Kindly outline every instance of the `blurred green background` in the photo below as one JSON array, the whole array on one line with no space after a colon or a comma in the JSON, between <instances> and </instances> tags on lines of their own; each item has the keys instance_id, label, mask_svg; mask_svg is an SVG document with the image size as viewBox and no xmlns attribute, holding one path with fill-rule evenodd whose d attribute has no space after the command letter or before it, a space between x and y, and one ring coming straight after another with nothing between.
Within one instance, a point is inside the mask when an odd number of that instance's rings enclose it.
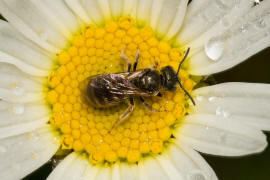
<instances>
[{"instance_id":1,"label":"blurred green background","mask_svg":"<svg viewBox=\"0 0 270 180\"><path fill-rule=\"evenodd\" d=\"M259 154L248 156L235 158L219 157L211 156L207 155L203 155L207 161L215 171L217 175L220 180L270 180L270 146L265 151ZM220 73L213 76L217 83L230 82L249 82L266 83L270 83L270 48L267 49L252 57L243 63L225 72ZM48 163L24 179L25 180L44 180L48 176L52 169L51 163ZM270 143L270 133L267 134L268 139L268 143Z\"/></svg>"}]
</instances>

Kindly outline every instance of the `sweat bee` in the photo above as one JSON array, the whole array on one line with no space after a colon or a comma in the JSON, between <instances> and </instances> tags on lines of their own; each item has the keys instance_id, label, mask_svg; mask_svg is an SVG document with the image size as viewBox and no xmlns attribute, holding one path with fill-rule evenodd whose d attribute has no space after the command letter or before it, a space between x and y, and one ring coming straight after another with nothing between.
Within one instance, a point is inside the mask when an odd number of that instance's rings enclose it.
<instances>
[{"instance_id":1,"label":"sweat bee","mask_svg":"<svg viewBox=\"0 0 270 180\"><path fill-rule=\"evenodd\" d=\"M185 89L182 85L180 78L178 76L181 66L189 54L190 48L188 48L182 60L179 64L177 72L170 66L166 66L161 68L160 73L157 69L157 63L151 68L147 68L139 70L136 70L140 55L139 51L137 51L135 63L132 65L129 59L125 54L125 51L123 50L120 56L128 64L127 72L124 72L112 74L103 74L92 76L87 78L85 87L83 90L87 100L93 106L98 108L102 108L115 105L121 102L128 101L129 105L128 107L122 115L120 115L118 121L114 125L114 127L122 123L131 113L135 109L134 98L137 97L148 109L152 111L157 111L149 105L145 100L144 97L156 96L163 97L159 90L170 91L175 91L177 82L180 86L180 87L190 99L195 106L195 102L189 93Z\"/></svg>"}]
</instances>

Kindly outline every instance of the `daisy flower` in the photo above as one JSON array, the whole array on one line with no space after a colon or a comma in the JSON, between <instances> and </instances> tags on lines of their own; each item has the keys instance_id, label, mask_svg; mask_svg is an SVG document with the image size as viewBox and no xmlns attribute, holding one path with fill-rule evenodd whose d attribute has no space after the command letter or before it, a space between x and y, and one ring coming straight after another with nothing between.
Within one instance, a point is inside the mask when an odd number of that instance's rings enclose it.
<instances>
[{"instance_id":1,"label":"daisy flower","mask_svg":"<svg viewBox=\"0 0 270 180\"><path fill-rule=\"evenodd\" d=\"M270 45L270 1L228 0L194 0L190 3L186 0L0 0L0 12L7 21L0 21L0 179L20 179L37 169L53 157L65 157L49 175L48 180L69 179L117 180L138 179L157 179L214 180L218 177L198 152L221 156L241 156L261 152L267 145L266 137L261 131L270 129L270 84L226 83L209 86L202 83L203 77L226 70L242 62ZM92 107L83 101L84 92L81 85L88 77L106 73L116 73L125 71L126 65L120 55L123 50L128 58L134 63L137 50L141 56L138 63L138 69L142 69L158 63L157 71L168 65L176 70L188 47L192 50L180 70L179 77L183 86L192 96L196 103L195 107L180 87L173 92L162 91L163 97L153 97L145 99L149 104L160 112L149 111L140 101L135 101L136 107L128 119L117 127L113 128L120 115L126 110L127 104L123 103L109 108L101 109Z\"/></svg>"}]
</instances>

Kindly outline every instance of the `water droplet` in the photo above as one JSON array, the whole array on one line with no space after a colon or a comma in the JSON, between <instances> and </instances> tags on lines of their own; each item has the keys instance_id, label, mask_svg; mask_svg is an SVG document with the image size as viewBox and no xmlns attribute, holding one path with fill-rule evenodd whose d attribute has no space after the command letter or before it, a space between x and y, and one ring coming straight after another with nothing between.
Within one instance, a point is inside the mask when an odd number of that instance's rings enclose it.
<instances>
[{"instance_id":1,"label":"water droplet","mask_svg":"<svg viewBox=\"0 0 270 180\"><path fill-rule=\"evenodd\" d=\"M40 38L45 41L47 41L49 38L48 32L47 34L44 30L40 30L38 33Z\"/></svg>"},{"instance_id":2,"label":"water droplet","mask_svg":"<svg viewBox=\"0 0 270 180\"><path fill-rule=\"evenodd\" d=\"M197 101L202 101L203 100L203 96L196 96Z\"/></svg>"},{"instance_id":3,"label":"water droplet","mask_svg":"<svg viewBox=\"0 0 270 180\"><path fill-rule=\"evenodd\" d=\"M208 100L209 102L213 102L218 98L216 97L209 97Z\"/></svg>"},{"instance_id":4,"label":"water droplet","mask_svg":"<svg viewBox=\"0 0 270 180\"><path fill-rule=\"evenodd\" d=\"M261 18L257 20L256 24L255 24L257 28L264 28L266 25L265 21Z\"/></svg>"},{"instance_id":5,"label":"water droplet","mask_svg":"<svg viewBox=\"0 0 270 180\"><path fill-rule=\"evenodd\" d=\"M33 139L36 143L40 138L39 136L34 136Z\"/></svg>"},{"instance_id":6,"label":"water droplet","mask_svg":"<svg viewBox=\"0 0 270 180\"><path fill-rule=\"evenodd\" d=\"M247 32L247 26L243 25L240 27L240 32L244 33Z\"/></svg>"},{"instance_id":7,"label":"water droplet","mask_svg":"<svg viewBox=\"0 0 270 180\"><path fill-rule=\"evenodd\" d=\"M225 111L225 109L222 113L225 118L231 117L229 116L231 115L229 111Z\"/></svg>"},{"instance_id":8,"label":"water droplet","mask_svg":"<svg viewBox=\"0 0 270 180\"><path fill-rule=\"evenodd\" d=\"M60 140L60 138L58 137L54 137L53 140L54 143L58 144Z\"/></svg>"},{"instance_id":9,"label":"water droplet","mask_svg":"<svg viewBox=\"0 0 270 180\"><path fill-rule=\"evenodd\" d=\"M12 93L17 96L22 96L24 93L24 89L22 87L18 86L14 86L13 88L12 86Z\"/></svg>"},{"instance_id":10,"label":"water droplet","mask_svg":"<svg viewBox=\"0 0 270 180\"><path fill-rule=\"evenodd\" d=\"M217 107L216 112L217 117L218 116L222 115L222 108L221 107Z\"/></svg>"},{"instance_id":11,"label":"water droplet","mask_svg":"<svg viewBox=\"0 0 270 180\"><path fill-rule=\"evenodd\" d=\"M13 105L12 108L12 113L16 114L17 115L23 114L24 112L24 104L15 104L17 105Z\"/></svg>"},{"instance_id":12,"label":"water droplet","mask_svg":"<svg viewBox=\"0 0 270 180\"><path fill-rule=\"evenodd\" d=\"M189 172L187 175L187 179L190 180L206 180L206 178L204 174L200 171L191 171L193 172Z\"/></svg>"},{"instance_id":13,"label":"water droplet","mask_svg":"<svg viewBox=\"0 0 270 180\"><path fill-rule=\"evenodd\" d=\"M205 45L204 48L206 54L211 60L215 61L219 60L223 53L225 44L224 41L224 39L218 37L214 37L210 39L209 39Z\"/></svg>"},{"instance_id":14,"label":"water droplet","mask_svg":"<svg viewBox=\"0 0 270 180\"><path fill-rule=\"evenodd\" d=\"M0 153L4 153L8 151L7 150L4 146L0 146Z\"/></svg>"}]
</instances>

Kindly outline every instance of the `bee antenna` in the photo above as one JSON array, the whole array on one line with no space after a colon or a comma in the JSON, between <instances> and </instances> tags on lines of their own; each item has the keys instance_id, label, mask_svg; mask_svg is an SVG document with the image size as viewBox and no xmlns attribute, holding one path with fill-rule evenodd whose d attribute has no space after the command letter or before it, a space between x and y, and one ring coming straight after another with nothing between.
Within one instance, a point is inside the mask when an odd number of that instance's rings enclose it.
<instances>
[{"instance_id":1,"label":"bee antenna","mask_svg":"<svg viewBox=\"0 0 270 180\"><path fill-rule=\"evenodd\" d=\"M177 79L177 80L179 84L181 89L182 89L192 102L195 107L196 104L193 98L192 97L186 90L182 85L179 79Z\"/></svg>"},{"instance_id":2,"label":"bee antenna","mask_svg":"<svg viewBox=\"0 0 270 180\"><path fill-rule=\"evenodd\" d=\"M188 55L190 50L190 48L189 46L185 54L183 59L182 60L179 64L177 72L177 76L183 63L187 58Z\"/></svg>"},{"instance_id":3,"label":"bee antenna","mask_svg":"<svg viewBox=\"0 0 270 180\"><path fill-rule=\"evenodd\" d=\"M190 50L190 48L189 46L185 54L183 59L182 60L179 64L177 72L177 80L179 84L181 89L182 89L192 102L195 107L195 102L191 95L190 95L182 85L181 82L178 77L179 72L182 65L185 60L186 60Z\"/></svg>"}]
</instances>

